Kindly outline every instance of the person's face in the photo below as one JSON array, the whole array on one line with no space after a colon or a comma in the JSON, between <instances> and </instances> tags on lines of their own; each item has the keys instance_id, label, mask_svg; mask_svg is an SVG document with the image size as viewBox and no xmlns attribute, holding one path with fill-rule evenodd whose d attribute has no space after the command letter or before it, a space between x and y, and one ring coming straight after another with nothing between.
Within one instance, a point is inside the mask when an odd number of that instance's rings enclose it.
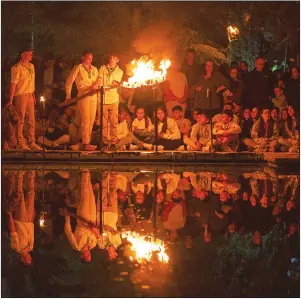
<instances>
[{"instance_id":1,"label":"person's face","mask_svg":"<svg viewBox=\"0 0 301 299\"><path fill-rule=\"evenodd\" d=\"M233 111L233 107L231 105L225 104L223 108L223 110L229 110Z\"/></svg>"},{"instance_id":2,"label":"person's face","mask_svg":"<svg viewBox=\"0 0 301 299\"><path fill-rule=\"evenodd\" d=\"M204 237L204 242L207 244L211 243L212 239L212 237L211 233L205 233L203 239Z\"/></svg>"},{"instance_id":3,"label":"person's face","mask_svg":"<svg viewBox=\"0 0 301 299\"><path fill-rule=\"evenodd\" d=\"M114 247L113 246L109 246L107 249L109 259L112 260L116 259L118 255Z\"/></svg>"},{"instance_id":4,"label":"person's face","mask_svg":"<svg viewBox=\"0 0 301 299\"><path fill-rule=\"evenodd\" d=\"M164 120L165 114L163 110L158 110L157 112L157 116L158 120L162 122Z\"/></svg>"},{"instance_id":5,"label":"person's face","mask_svg":"<svg viewBox=\"0 0 301 299\"><path fill-rule=\"evenodd\" d=\"M93 59L93 55L90 53L88 54L86 54L83 59L83 63L86 65L91 65Z\"/></svg>"},{"instance_id":6,"label":"person's face","mask_svg":"<svg viewBox=\"0 0 301 299\"><path fill-rule=\"evenodd\" d=\"M143 204L144 202L144 194L140 191L138 191L136 195L136 203L139 204Z\"/></svg>"},{"instance_id":7,"label":"person's face","mask_svg":"<svg viewBox=\"0 0 301 299\"><path fill-rule=\"evenodd\" d=\"M251 115L250 109L245 109L244 112L244 117L245 119L249 119Z\"/></svg>"},{"instance_id":8,"label":"person's face","mask_svg":"<svg viewBox=\"0 0 301 299\"><path fill-rule=\"evenodd\" d=\"M187 60L188 64L192 65L194 63L195 55L194 53L188 52L186 58L187 56Z\"/></svg>"},{"instance_id":9,"label":"person's face","mask_svg":"<svg viewBox=\"0 0 301 299\"><path fill-rule=\"evenodd\" d=\"M226 114L222 114L221 118L221 122L224 124L228 124L231 120L231 117L230 116Z\"/></svg>"},{"instance_id":10,"label":"person's face","mask_svg":"<svg viewBox=\"0 0 301 299\"><path fill-rule=\"evenodd\" d=\"M243 201L248 201L249 199L249 194L247 192L243 192L242 197Z\"/></svg>"},{"instance_id":11,"label":"person's face","mask_svg":"<svg viewBox=\"0 0 301 299\"><path fill-rule=\"evenodd\" d=\"M220 193L220 201L223 202L228 202L226 201L230 198L230 194L228 192L224 191Z\"/></svg>"},{"instance_id":12,"label":"person's face","mask_svg":"<svg viewBox=\"0 0 301 299\"><path fill-rule=\"evenodd\" d=\"M183 114L181 111L177 110L173 112L174 119L176 119L177 120L182 118L182 114Z\"/></svg>"},{"instance_id":13,"label":"person's face","mask_svg":"<svg viewBox=\"0 0 301 299\"><path fill-rule=\"evenodd\" d=\"M142 120L144 118L145 114L144 109L138 109L136 113L136 116L138 120Z\"/></svg>"},{"instance_id":14,"label":"person's face","mask_svg":"<svg viewBox=\"0 0 301 299\"><path fill-rule=\"evenodd\" d=\"M235 103L234 104L234 113L239 113L241 110L241 106Z\"/></svg>"},{"instance_id":15,"label":"person's face","mask_svg":"<svg viewBox=\"0 0 301 299\"><path fill-rule=\"evenodd\" d=\"M257 119L259 111L258 108L253 108L251 112L251 115L252 119Z\"/></svg>"},{"instance_id":16,"label":"person's face","mask_svg":"<svg viewBox=\"0 0 301 299\"><path fill-rule=\"evenodd\" d=\"M292 235L296 234L297 230L297 226L295 224L291 224L290 223L289 228L288 230L290 235Z\"/></svg>"},{"instance_id":17,"label":"person's face","mask_svg":"<svg viewBox=\"0 0 301 299\"><path fill-rule=\"evenodd\" d=\"M274 108L271 112L271 116L274 121L277 121L278 119L278 111L275 109Z\"/></svg>"},{"instance_id":18,"label":"person's face","mask_svg":"<svg viewBox=\"0 0 301 299\"><path fill-rule=\"evenodd\" d=\"M295 79L297 79L299 77L299 73L297 69L298 68L292 68L291 73L292 73L292 77Z\"/></svg>"},{"instance_id":19,"label":"person's face","mask_svg":"<svg viewBox=\"0 0 301 299\"><path fill-rule=\"evenodd\" d=\"M284 88L284 81L283 80L279 80L278 82L278 86Z\"/></svg>"},{"instance_id":20,"label":"person's face","mask_svg":"<svg viewBox=\"0 0 301 299\"><path fill-rule=\"evenodd\" d=\"M206 63L206 67L205 65L207 73L212 73L214 66L214 65L212 61L207 61Z\"/></svg>"},{"instance_id":21,"label":"person's face","mask_svg":"<svg viewBox=\"0 0 301 299\"><path fill-rule=\"evenodd\" d=\"M257 59L255 63L255 64L257 71L261 71L263 70L265 65L265 61L262 59Z\"/></svg>"},{"instance_id":22,"label":"person's face","mask_svg":"<svg viewBox=\"0 0 301 299\"><path fill-rule=\"evenodd\" d=\"M282 120L287 120L288 116L288 111L286 110L282 110L281 115Z\"/></svg>"},{"instance_id":23,"label":"person's face","mask_svg":"<svg viewBox=\"0 0 301 299\"><path fill-rule=\"evenodd\" d=\"M245 72L246 70L247 72L248 68L246 64L242 62L241 64L240 62L240 67L241 71Z\"/></svg>"},{"instance_id":24,"label":"person's face","mask_svg":"<svg viewBox=\"0 0 301 299\"><path fill-rule=\"evenodd\" d=\"M197 115L197 120L196 118L197 122L197 123L202 124L202 125L207 123L208 121L207 117L203 114L199 114L201 115Z\"/></svg>"},{"instance_id":25,"label":"person's face","mask_svg":"<svg viewBox=\"0 0 301 299\"><path fill-rule=\"evenodd\" d=\"M235 233L236 230L235 225L234 223L230 223L228 226L228 232L231 234Z\"/></svg>"},{"instance_id":26,"label":"person's face","mask_svg":"<svg viewBox=\"0 0 301 299\"><path fill-rule=\"evenodd\" d=\"M286 209L287 211L291 211L294 207L295 206L293 202L290 200L288 201L287 201L286 205Z\"/></svg>"},{"instance_id":27,"label":"person's face","mask_svg":"<svg viewBox=\"0 0 301 299\"><path fill-rule=\"evenodd\" d=\"M109 65L112 67L116 67L118 62L119 62L119 58L116 56L110 56L109 59Z\"/></svg>"},{"instance_id":28,"label":"person's face","mask_svg":"<svg viewBox=\"0 0 301 299\"><path fill-rule=\"evenodd\" d=\"M238 70L235 68L234 68L230 70L230 76L233 80L237 79L238 74Z\"/></svg>"},{"instance_id":29,"label":"person's face","mask_svg":"<svg viewBox=\"0 0 301 299\"><path fill-rule=\"evenodd\" d=\"M278 87L277 86L274 90L274 93L276 97L278 97L282 95L283 95L283 90L282 90Z\"/></svg>"},{"instance_id":30,"label":"person's face","mask_svg":"<svg viewBox=\"0 0 301 299\"><path fill-rule=\"evenodd\" d=\"M33 52L31 51L27 51L25 53L24 51L21 55L22 59L23 60L27 62L33 61L32 60L33 56Z\"/></svg>"},{"instance_id":31,"label":"person's face","mask_svg":"<svg viewBox=\"0 0 301 299\"><path fill-rule=\"evenodd\" d=\"M159 191L156 195L156 202L159 203L163 202L164 198L164 196L163 191Z\"/></svg>"},{"instance_id":32,"label":"person's face","mask_svg":"<svg viewBox=\"0 0 301 299\"><path fill-rule=\"evenodd\" d=\"M83 251L81 257L85 262L90 263L91 261L91 253L89 249L87 249Z\"/></svg>"},{"instance_id":33,"label":"person's face","mask_svg":"<svg viewBox=\"0 0 301 299\"><path fill-rule=\"evenodd\" d=\"M118 117L119 122L123 122L125 119L125 115L123 112L119 114Z\"/></svg>"},{"instance_id":34,"label":"person's face","mask_svg":"<svg viewBox=\"0 0 301 299\"><path fill-rule=\"evenodd\" d=\"M260 245L262 242L262 237L260 232L259 231L255 231L253 235L253 243L256 245Z\"/></svg>"},{"instance_id":35,"label":"person's face","mask_svg":"<svg viewBox=\"0 0 301 299\"><path fill-rule=\"evenodd\" d=\"M21 262L25 265L28 266L30 266L32 263L32 258L30 253L26 252L24 252L20 257Z\"/></svg>"},{"instance_id":36,"label":"person's face","mask_svg":"<svg viewBox=\"0 0 301 299\"><path fill-rule=\"evenodd\" d=\"M270 118L270 110L268 109L264 109L261 115L264 121L268 121Z\"/></svg>"},{"instance_id":37,"label":"person's face","mask_svg":"<svg viewBox=\"0 0 301 299\"><path fill-rule=\"evenodd\" d=\"M292 106L289 106L288 109L288 115L292 117L293 115L294 117L295 112Z\"/></svg>"},{"instance_id":38,"label":"person's face","mask_svg":"<svg viewBox=\"0 0 301 299\"><path fill-rule=\"evenodd\" d=\"M193 120L197 121L195 120L197 120L198 112L197 111L193 111L192 117L193 115Z\"/></svg>"},{"instance_id":39,"label":"person's face","mask_svg":"<svg viewBox=\"0 0 301 299\"><path fill-rule=\"evenodd\" d=\"M272 215L275 216L279 215L281 211L281 209L277 206L275 206L272 211Z\"/></svg>"},{"instance_id":40,"label":"person's face","mask_svg":"<svg viewBox=\"0 0 301 299\"><path fill-rule=\"evenodd\" d=\"M269 200L269 198L265 195L264 194L260 200L260 203L263 208L268 208Z\"/></svg>"}]
</instances>

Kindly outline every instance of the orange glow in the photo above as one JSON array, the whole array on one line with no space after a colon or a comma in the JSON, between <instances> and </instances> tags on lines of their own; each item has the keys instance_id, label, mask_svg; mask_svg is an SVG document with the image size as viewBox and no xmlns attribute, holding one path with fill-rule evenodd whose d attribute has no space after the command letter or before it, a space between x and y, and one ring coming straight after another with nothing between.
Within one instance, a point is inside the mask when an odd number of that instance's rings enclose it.
<instances>
[{"instance_id":1,"label":"orange glow","mask_svg":"<svg viewBox=\"0 0 301 299\"><path fill-rule=\"evenodd\" d=\"M229 41L232 41L237 39L240 33L238 28L233 26L228 26L227 29L228 37Z\"/></svg>"},{"instance_id":2,"label":"orange glow","mask_svg":"<svg viewBox=\"0 0 301 299\"><path fill-rule=\"evenodd\" d=\"M130 256L131 261L137 260L139 264L145 261L151 261L153 254L156 254L159 261L164 263L168 263L169 258L165 251L165 246L164 242L151 236L147 235L142 235L138 233L129 231L122 232L122 238L127 239L128 242L131 243L131 250L135 256Z\"/></svg>"},{"instance_id":3,"label":"orange glow","mask_svg":"<svg viewBox=\"0 0 301 299\"><path fill-rule=\"evenodd\" d=\"M150 59L146 56L144 56L137 60L133 60L131 63L133 67L133 76L129 78L127 82L122 82L122 86L126 88L136 88L146 86L151 86L163 82L166 78L167 70L170 66L172 62L168 59L162 59L159 66L159 70L155 70L154 61Z\"/></svg>"}]
</instances>

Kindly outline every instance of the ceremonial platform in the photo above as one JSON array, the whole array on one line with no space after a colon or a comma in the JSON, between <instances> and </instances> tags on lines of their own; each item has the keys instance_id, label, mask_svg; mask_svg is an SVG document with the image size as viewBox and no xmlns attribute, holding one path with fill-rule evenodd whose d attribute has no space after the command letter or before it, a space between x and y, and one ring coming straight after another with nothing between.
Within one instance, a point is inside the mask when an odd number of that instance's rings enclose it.
<instances>
[{"instance_id":1,"label":"ceremonial platform","mask_svg":"<svg viewBox=\"0 0 301 299\"><path fill-rule=\"evenodd\" d=\"M299 169L299 153L259 153L246 152L230 153L218 152L208 153L188 151L120 151L116 152L108 151L95 151L91 152L59 150L47 150L43 151L2 151L2 161L12 163L63 163L106 163L121 163L143 165L148 165L154 163L173 164L177 165L198 164L265 164L276 167L287 167Z\"/></svg>"}]
</instances>

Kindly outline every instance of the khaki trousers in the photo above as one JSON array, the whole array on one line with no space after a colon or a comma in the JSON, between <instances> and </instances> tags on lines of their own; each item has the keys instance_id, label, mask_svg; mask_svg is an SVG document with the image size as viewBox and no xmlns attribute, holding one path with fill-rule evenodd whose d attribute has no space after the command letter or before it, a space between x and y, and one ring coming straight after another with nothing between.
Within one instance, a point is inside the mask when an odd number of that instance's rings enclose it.
<instances>
[{"instance_id":1,"label":"khaki trousers","mask_svg":"<svg viewBox=\"0 0 301 299\"><path fill-rule=\"evenodd\" d=\"M115 138L117 137L117 133L118 115L118 110L119 102L115 102L117 103L109 104L104 104L103 107L103 129L102 127L103 135L103 142L108 141L109 137L109 124L110 126L110 139ZM101 118L100 111L100 107L101 106L97 105L97 109L96 124L100 126L100 116Z\"/></svg>"},{"instance_id":2,"label":"khaki trousers","mask_svg":"<svg viewBox=\"0 0 301 299\"><path fill-rule=\"evenodd\" d=\"M94 123L96 117L97 97L96 95L92 95L94 96L90 96L86 97L78 102L77 109L77 113L75 122L78 123L78 118L80 118L81 127L82 143L85 144L90 144L91 140L91 135Z\"/></svg>"},{"instance_id":3,"label":"khaki trousers","mask_svg":"<svg viewBox=\"0 0 301 299\"><path fill-rule=\"evenodd\" d=\"M20 119L17 126L17 141L19 145L25 144L24 143L24 139L23 132L25 116L28 118L28 143L30 144L35 143L35 121L34 100L34 95L32 94L22 94L24 95L16 96L15 99L15 107L20 114Z\"/></svg>"}]
</instances>

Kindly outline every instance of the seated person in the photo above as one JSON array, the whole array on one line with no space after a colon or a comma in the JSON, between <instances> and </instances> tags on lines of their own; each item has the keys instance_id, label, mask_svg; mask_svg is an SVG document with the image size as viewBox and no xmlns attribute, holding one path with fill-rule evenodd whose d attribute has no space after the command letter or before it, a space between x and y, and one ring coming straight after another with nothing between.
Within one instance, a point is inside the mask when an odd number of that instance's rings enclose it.
<instances>
[{"instance_id":1,"label":"seated person","mask_svg":"<svg viewBox=\"0 0 301 299\"><path fill-rule=\"evenodd\" d=\"M233 119L233 112L230 110L224 110L221 115L221 122L216 122L213 128L213 134L214 136L215 134L217 143L216 142L217 149L221 150L222 151L228 151L232 152L232 151L236 150L238 138L239 133L241 132L241 128L240 127Z\"/></svg>"},{"instance_id":2,"label":"seated person","mask_svg":"<svg viewBox=\"0 0 301 299\"><path fill-rule=\"evenodd\" d=\"M212 142L211 137L211 126L209 123L209 119L205 112L199 112L198 116L197 117L197 123L193 126L191 131L190 138L186 138L185 137L184 142L187 146L188 151L189 150L198 151L202 151L204 152L209 151L210 146L212 145L211 142Z\"/></svg>"},{"instance_id":3,"label":"seated person","mask_svg":"<svg viewBox=\"0 0 301 299\"><path fill-rule=\"evenodd\" d=\"M53 128L48 128L46 135L45 133L44 143L47 147L54 148L58 148L62 145L67 144L70 142L70 137L68 132L69 124L71 123L71 119L73 114L73 108L69 107L65 109L63 114L59 116L59 117L55 123ZM42 144L43 144L43 136L39 136L38 138L38 142Z\"/></svg>"},{"instance_id":4,"label":"seated person","mask_svg":"<svg viewBox=\"0 0 301 299\"><path fill-rule=\"evenodd\" d=\"M193 109L191 113L192 117L191 122L192 120L192 125L196 124L197 122L197 117L198 115L201 111L201 109L197 108L195 109Z\"/></svg>"},{"instance_id":5,"label":"seated person","mask_svg":"<svg viewBox=\"0 0 301 299\"><path fill-rule=\"evenodd\" d=\"M233 110L234 115L235 115L239 118L240 122L239 125L241 125L241 121L243 117L243 113L242 106L240 102L235 102L234 100L233 105L234 109Z\"/></svg>"},{"instance_id":6,"label":"seated person","mask_svg":"<svg viewBox=\"0 0 301 299\"><path fill-rule=\"evenodd\" d=\"M246 149L244 147L246 146L244 142L244 141L246 138L249 139L251 138L251 132L254 122L253 118L251 116L251 112L249 108L246 108L244 111L242 122L242 131L240 137L241 135L242 145L242 149Z\"/></svg>"},{"instance_id":7,"label":"seated person","mask_svg":"<svg viewBox=\"0 0 301 299\"><path fill-rule=\"evenodd\" d=\"M143 107L138 107L135 114L136 116L132 123L132 131L139 140L144 141L145 141L152 136L153 136L154 127L152 123L150 118L146 115L145 110Z\"/></svg>"},{"instance_id":8,"label":"seated person","mask_svg":"<svg viewBox=\"0 0 301 299\"><path fill-rule=\"evenodd\" d=\"M177 124L174 119L167 117L167 113L165 107L160 107L156 108L156 112L158 123L158 138L157 142L153 136L152 144L156 146L158 146L158 150L175 150L181 146L182 142L181 138L181 134L177 125Z\"/></svg>"},{"instance_id":9,"label":"seated person","mask_svg":"<svg viewBox=\"0 0 301 299\"><path fill-rule=\"evenodd\" d=\"M212 123L213 125L218 122L221 122L222 113L220 113L213 116L212 121ZM231 110L233 113L234 109L234 108L233 104L229 103L225 103L223 107L223 110ZM233 116L233 120L239 125L240 121L239 117L234 114Z\"/></svg>"},{"instance_id":10,"label":"seated person","mask_svg":"<svg viewBox=\"0 0 301 299\"><path fill-rule=\"evenodd\" d=\"M147 144L139 140L133 133L129 131L128 127L128 123L126 119L126 116L124 112L121 112L121 113L118 117L119 124L118 122L117 127L117 137L115 141L115 145L112 145L110 149L119 150L122 148L125 150L125 146L130 145L133 143L134 145L129 147L132 151L139 148L143 149L144 148L148 149L152 148L152 144Z\"/></svg>"},{"instance_id":11,"label":"seated person","mask_svg":"<svg viewBox=\"0 0 301 299\"><path fill-rule=\"evenodd\" d=\"M295 110L292 106L288 106L288 116L286 121L283 121L280 135L279 142L284 148L290 152L298 152L299 150L299 139L298 128L299 126Z\"/></svg>"},{"instance_id":12,"label":"seated person","mask_svg":"<svg viewBox=\"0 0 301 299\"><path fill-rule=\"evenodd\" d=\"M191 122L190 120L183 117L183 108L180 106L174 106L172 110L173 114L173 118L176 122L180 131L183 144L184 142L185 144L185 139L189 137L189 133L191 129Z\"/></svg>"},{"instance_id":13,"label":"seated person","mask_svg":"<svg viewBox=\"0 0 301 299\"><path fill-rule=\"evenodd\" d=\"M267 151L274 152L278 144L277 140L279 136L279 132L278 128L277 123L272 120L270 114L270 109L263 109L260 118L254 124L251 131L251 139L245 139L244 143L250 148L256 151Z\"/></svg>"},{"instance_id":14,"label":"seated person","mask_svg":"<svg viewBox=\"0 0 301 299\"><path fill-rule=\"evenodd\" d=\"M275 97L273 98L272 99L272 103L273 103L275 107L277 107L280 112L283 111L281 110L288 107L288 103L282 87L275 87L274 90Z\"/></svg>"},{"instance_id":15,"label":"seated person","mask_svg":"<svg viewBox=\"0 0 301 299\"><path fill-rule=\"evenodd\" d=\"M280 122L279 115L279 109L276 107L274 107L271 111L271 119L274 121L279 125L279 120Z\"/></svg>"}]
</instances>

